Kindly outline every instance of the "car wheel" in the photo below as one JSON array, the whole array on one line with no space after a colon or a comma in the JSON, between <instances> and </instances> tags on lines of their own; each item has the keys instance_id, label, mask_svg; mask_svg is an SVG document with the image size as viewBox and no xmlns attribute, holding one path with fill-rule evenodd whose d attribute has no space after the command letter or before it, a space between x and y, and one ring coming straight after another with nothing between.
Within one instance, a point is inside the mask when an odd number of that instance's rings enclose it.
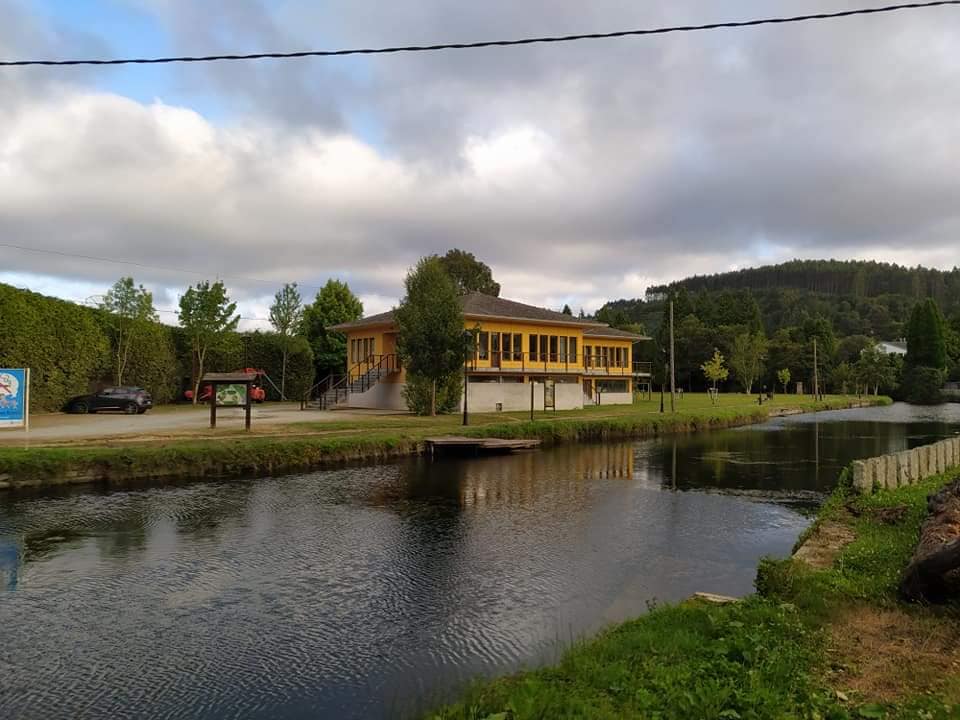
<instances>
[{"instance_id":1,"label":"car wheel","mask_svg":"<svg viewBox=\"0 0 960 720\"><path fill-rule=\"evenodd\" d=\"M77 402L70 406L69 412L75 414L85 414L89 412L89 406L84 402Z\"/></svg>"},{"instance_id":2,"label":"car wheel","mask_svg":"<svg viewBox=\"0 0 960 720\"><path fill-rule=\"evenodd\" d=\"M141 408L137 410L138 414L144 414L147 412L147 408Z\"/></svg>"},{"instance_id":3,"label":"car wheel","mask_svg":"<svg viewBox=\"0 0 960 720\"><path fill-rule=\"evenodd\" d=\"M132 415L137 414L139 410L138 404L130 402L124 406L124 410L125 414Z\"/></svg>"}]
</instances>

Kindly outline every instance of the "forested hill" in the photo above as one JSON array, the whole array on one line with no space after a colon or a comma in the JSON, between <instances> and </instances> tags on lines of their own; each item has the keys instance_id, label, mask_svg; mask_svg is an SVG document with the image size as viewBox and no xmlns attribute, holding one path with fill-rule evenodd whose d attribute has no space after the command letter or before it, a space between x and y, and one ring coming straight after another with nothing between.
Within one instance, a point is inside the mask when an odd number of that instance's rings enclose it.
<instances>
[{"instance_id":1,"label":"forested hill","mask_svg":"<svg viewBox=\"0 0 960 720\"><path fill-rule=\"evenodd\" d=\"M622 322L626 319L643 326L648 333L657 333L664 316L663 301L671 292L686 295L698 308L698 315L713 315L721 307L744 302L758 304L766 334L771 335L780 329L801 324L810 316L828 319L838 337L860 335L889 340L903 337L909 313L918 300L932 296L947 317L960 316L960 269L944 271L919 267L908 268L890 264L862 261L819 261L797 260L786 263L706 276L694 276L669 285L649 287L645 299L623 299L609 302L600 313L605 321Z\"/></svg>"},{"instance_id":2,"label":"forested hill","mask_svg":"<svg viewBox=\"0 0 960 720\"><path fill-rule=\"evenodd\" d=\"M899 295L916 300L931 296L946 311L960 304L960 269L945 271L920 267L912 268L891 264L868 261L796 260L785 263L705 276L694 276L675 283L672 287L683 287L690 292L742 289L754 290L791 289L827 295L869 298L891 295ZM648 298L657 297L669 291L670 286L650 287L647 292Z\"/></svg>"}]
</instances>

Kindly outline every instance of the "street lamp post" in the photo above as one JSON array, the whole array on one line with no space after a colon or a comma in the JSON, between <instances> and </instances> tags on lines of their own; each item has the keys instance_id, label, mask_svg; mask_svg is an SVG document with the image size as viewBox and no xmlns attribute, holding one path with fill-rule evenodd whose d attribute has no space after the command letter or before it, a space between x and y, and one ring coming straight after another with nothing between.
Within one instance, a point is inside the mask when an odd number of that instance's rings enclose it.
<instances>
[{"instance_id":1,"label":"street lamp post","mask_svg":"<svg viewBox=\"0 0 960 720\"><path fill-rule=\"evenodd\" d=\"M664 398L664 390L666 369L667 353L667 348L661 348L664 363L663 368L663 375L661 378L661 382L660 413L665 413Z\"/></svg>"},{"instance_id":2,"label":"street lamp post","mask_svg":"<svg viewBox=\"0 0 960 720\"><path fill-rule=\"evenodd\" d=\"M463 414L462 425L467 427L469 423L468 414L468 361L472 337L471 331L464 331L464 385Z\"/></svg>"}]
</instances>

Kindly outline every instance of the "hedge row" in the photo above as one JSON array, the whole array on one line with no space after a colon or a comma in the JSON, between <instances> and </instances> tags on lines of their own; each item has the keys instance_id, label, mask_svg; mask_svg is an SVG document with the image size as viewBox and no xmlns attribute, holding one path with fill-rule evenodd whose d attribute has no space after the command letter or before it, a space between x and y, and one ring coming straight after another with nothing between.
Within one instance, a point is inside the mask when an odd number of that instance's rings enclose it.
<instances>
[{"instance_id":1,"label":"hedge row","mask_svg":"<svg viewBox=\"0 0 960 720\"><path fill-rule=\"evenodd\" d=\"M0 338L0 367L31 367L31 411L58 411L70 397L94 391L113 382L112 335L108 316L100 310L0 284L0 316L5 322ZM134 348L123 380L124 384L142 386L150 391L156 404L178 400L189 386L194 369L189 341L182 329L153 322L147 336ZM282 350L280 338L274 333L250 332L246 350L240 333L228 334L221 346L209 352L205 371L228 371L246 366L262 368L279 387L281 380ZM287 397L299 397L312 383L314 371L312 351L306 339L297 337L290 344L287 372ZM268 399L278 399L278 392L267 382Z\"/></svg>"}]
</instances>

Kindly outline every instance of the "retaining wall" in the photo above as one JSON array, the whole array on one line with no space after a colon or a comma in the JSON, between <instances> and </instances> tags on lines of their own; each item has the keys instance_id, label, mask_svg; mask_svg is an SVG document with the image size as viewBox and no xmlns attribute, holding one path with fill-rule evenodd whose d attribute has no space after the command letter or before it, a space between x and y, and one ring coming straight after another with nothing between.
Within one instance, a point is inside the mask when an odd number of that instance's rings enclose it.
<instances>
[{"instance_id":1,"label":"retaining wall","mask_svg":"<svg viewBox=\"0 0 960 720\"><path fill-rule=\"evenodd\" d=\"M868 494L877 489L889 489L914 484L960 465L960 437L953 437L939 442L905 451L853 462L853 487L861 493Z\"/></svg>"}]
</instances>

